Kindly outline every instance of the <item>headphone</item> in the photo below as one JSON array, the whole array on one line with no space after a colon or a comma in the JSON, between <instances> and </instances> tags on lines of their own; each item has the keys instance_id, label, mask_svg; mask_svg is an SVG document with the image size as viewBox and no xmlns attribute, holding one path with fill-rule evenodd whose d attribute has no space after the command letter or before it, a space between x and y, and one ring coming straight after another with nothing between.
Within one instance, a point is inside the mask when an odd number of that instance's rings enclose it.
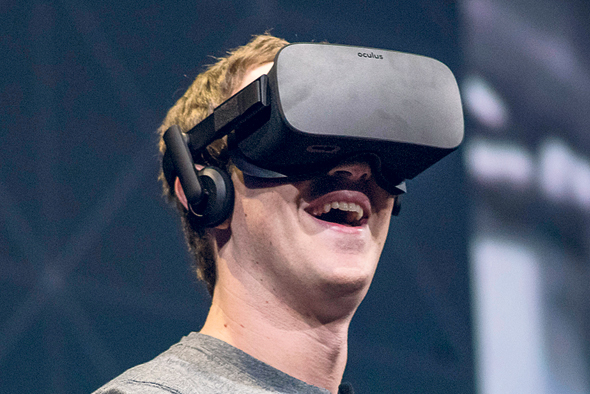
<instances>
[{"instance_id":1,"label":"headphone","mask_svg":"<svg viewBox=\"0 0 590 394\"><path fill-rule=\"evenodd\" d=\"M197 171L189 149L185 135L178 126L174 125L165 132L163 139L166 145L166 150L169 160L163 160L163 168L169 187L174 189L175 176L178 176L186 197L190 221L199 228L213 228L224 222L233 213L234 201L234 188L230 176L226 171L214 166L209 166Z\"/></svg>"}]
</instances>

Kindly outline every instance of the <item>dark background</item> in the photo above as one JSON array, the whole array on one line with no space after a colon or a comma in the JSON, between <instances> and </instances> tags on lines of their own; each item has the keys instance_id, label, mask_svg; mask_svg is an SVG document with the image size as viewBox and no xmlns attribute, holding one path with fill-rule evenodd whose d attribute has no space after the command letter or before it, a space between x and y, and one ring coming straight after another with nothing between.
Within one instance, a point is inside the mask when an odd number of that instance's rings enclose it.
<instances>
[{"instance_id":1,"label":"dark background","mask_svg":"<svg viewBox=\"0 0 590 394\"><path fill-rule=\"evenodd\" d=\"M203 287L195 282L175 211L164 203L158 183L157 128L168 110L213 56L218 56L267 30L292 42L320 41L406 51L434 57L446 63L461 81L466 74L486 75L507 98L517 115L518 141L535 145L537 139L525 137L556 130L584 152L584 106L585 92L573 97L574 110L546 76L533 73L538 62L518 49L539 43L506 39L521 20L533 21L541 32L556 13L550 5L569 5L575 31L587 34L584 2L479 0L355 1L323 2L274 0L197 2L32 0L0 3L1 94L0 128L0 393L67 393L90 392L131 366L151 359L203 323L210 302ZM464 167L461 149L409 183L400 218L395 218L373 285L350 328L350 356L344 380L352 382L358 393L472 393L476 390L475 357L472 341L470 270L468 265L470 214L506 210L506 188L471 181ZM572 211L577 228L566 225L539 229L541 234L561 234L567 247L579 254L582 267L588 267L587 212ZM467 142L473 135L498 136L468 117ZM585 35L574 34L574 48L587 48ZM489 6L508 6L508 15L489 13ZM539 88L537 80L549 81L548 90ZM515 197L529 201L530 194Z\"/></svg>"},{"instance_id":2,"label":"dark background","mask_svg":"<svg viewBox=\"0 0 590 394\"><path fill-rule=\"evenodd\" d=\"M461 151L465 163L470 205L469 262L472 279L472 319L477 388L481 394L517 393L522 394L590 394L590 23L590 2L585 0L464 0L460 2L461 40L463 55L461 91L467 116L467 139Z\"/></svg>"}]
</instances>

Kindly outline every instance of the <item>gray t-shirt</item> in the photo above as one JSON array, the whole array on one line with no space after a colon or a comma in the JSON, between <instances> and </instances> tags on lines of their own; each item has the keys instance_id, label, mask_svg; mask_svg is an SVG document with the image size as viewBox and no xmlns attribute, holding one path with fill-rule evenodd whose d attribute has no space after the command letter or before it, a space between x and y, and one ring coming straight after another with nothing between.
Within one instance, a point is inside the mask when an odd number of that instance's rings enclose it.
<instances>
[{"instance_id":1,"label":"gray t-shirt","mask_svg":"<svg viewBox=\"0 0 590 394\"><path fill-rule=\"evenodd\" d=\"M310 385L278 370L256 359L236 348L218 339L202 334L193 332L151 361L128 370L99 389L93 394L161 394L165 393L182 394L223 394L230 393L253 394L288 393L330 394L328 390ZM341 392L347 392L351 388L341 386Z\"/></svg>"}]
</instances>

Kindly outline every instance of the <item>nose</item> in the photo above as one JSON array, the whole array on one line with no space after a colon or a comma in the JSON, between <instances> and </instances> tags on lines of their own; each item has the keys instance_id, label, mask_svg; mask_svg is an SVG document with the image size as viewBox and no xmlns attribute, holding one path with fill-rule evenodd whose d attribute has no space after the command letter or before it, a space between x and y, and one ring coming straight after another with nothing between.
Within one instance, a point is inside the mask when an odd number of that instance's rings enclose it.
<instances>
[{"instance_id":1,"label":"nose","mask_svg":"<svg viewBox=\"0 0 590 394\"><path fill-rule=\"evenodd\" d=\"M368 163L360 161L356 161L352 162L341 163L328 172L328 175L342 177L352 181L366 180L371 177L371 168Z\"/></svg>"}]
</instances>

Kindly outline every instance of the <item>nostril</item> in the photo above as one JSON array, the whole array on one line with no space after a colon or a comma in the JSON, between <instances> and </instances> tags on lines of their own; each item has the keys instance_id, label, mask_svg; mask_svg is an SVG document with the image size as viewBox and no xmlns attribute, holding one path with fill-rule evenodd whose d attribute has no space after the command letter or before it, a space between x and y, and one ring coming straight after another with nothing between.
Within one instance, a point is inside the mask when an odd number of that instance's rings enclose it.
<instances>
[{"instance_id":1,"label":"nostril","mask_svg":"<svg viewBox=\"0 0 590 394\"><path fill-rule=\"evenodd\" d=\"M329 172L329 175L343 177L349 179L357 180L361 180L368 179L371 175L371 167L367 163L361 162L354 162L352 163L345 163L338 166L333 169Z\"/></svg>"}]
</instances>

